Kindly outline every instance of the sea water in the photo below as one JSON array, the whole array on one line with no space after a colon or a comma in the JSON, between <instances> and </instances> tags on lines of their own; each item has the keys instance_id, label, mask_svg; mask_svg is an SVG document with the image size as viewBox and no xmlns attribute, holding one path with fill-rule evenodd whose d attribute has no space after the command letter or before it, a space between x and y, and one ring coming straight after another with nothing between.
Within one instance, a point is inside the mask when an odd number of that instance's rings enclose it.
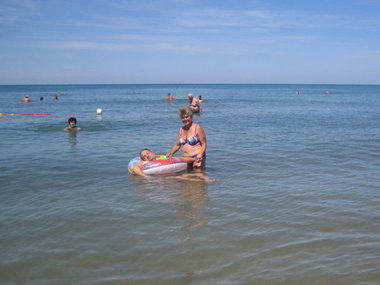
<instances>
[{"instance_id":1,"label":"sea water","mask_svg":"<svg viewBox=\"0 0 380 285\"><path fill-rule=\"evenodd\" d=\"M380 86L338 85L211 85L58 85L0 86L0 211L0 284L310 284L380 284ZM193 120L203 126L207 135L207 175L217 181L211 183L176 180L166 176L145 178L129 175L126 165L142 148L148 147L158 154L166 154L174 142L181 124L177 109L188 104L186 93L203 96L202 113ZM72 115L77 118L80 131L74 132L63 130ZM164 100L168 91L177 98L173 101ZM33 102L21 103L23 95L29 95ZM95 114L98 108L102 108L102 115Z\"/></svg>"}]
</instances>

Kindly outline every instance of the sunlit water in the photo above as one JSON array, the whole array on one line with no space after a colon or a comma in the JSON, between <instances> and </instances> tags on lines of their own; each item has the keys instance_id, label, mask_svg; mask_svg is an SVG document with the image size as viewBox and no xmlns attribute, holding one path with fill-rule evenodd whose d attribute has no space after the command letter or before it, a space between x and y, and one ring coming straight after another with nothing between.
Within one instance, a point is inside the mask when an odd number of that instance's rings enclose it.
<instances>
[{"instance_id":1,"label":"sunlit water","mask_svg":"<svg viewBox=\"0 0 380 285\"><path fill-rule=\"evenodd\" d=\"M380 284L380 86L295 85L47 85L43 86L0 86L0 151L1 155L0 176L0 284ZM193 119L204 127L208 138L207 175L217 181L212 183L180 181L166 177L141 178L129 175L126 166L142 147L148 147L160 155L168 152L181 125L177 112L178 108L187 104L186 95L188 91L204 97L203 112ZM70 116L75 116L82 130L76 133L63 131ZM170 91L177 99L168 103L164 97ZM34 100L26 105L20 101L27 94ZM96 116L96 108L103 108L103 116ZM57 91L62 93L58 101L52 100Z\"/></svg>"}]
</instances>

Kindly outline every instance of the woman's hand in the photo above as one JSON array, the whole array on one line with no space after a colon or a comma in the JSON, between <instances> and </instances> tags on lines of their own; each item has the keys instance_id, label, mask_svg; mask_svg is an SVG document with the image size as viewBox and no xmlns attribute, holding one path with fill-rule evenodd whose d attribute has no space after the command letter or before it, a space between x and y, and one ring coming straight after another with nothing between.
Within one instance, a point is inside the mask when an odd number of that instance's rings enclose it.
<instances>
[{"instance_id":1,"label":"woman's hand","mask_svg":"<svg viewBox=\"0 0 380 285\"><path fill-rule=\"evenodd\" d=\"M173 154L170 152L165 155L165 156L169 158L172 157Z\"/></svg>"}]
</instances>

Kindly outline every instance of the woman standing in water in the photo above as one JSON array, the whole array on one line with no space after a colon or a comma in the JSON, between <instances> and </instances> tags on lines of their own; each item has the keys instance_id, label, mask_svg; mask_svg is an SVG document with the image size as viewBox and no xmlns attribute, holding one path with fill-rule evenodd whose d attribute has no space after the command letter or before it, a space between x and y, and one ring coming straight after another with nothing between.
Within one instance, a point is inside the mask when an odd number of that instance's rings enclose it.
<instances>
[{"instance_id":1,"label":"woman standing in water","mask_svg":"<svg viewBox=\"0 0 380 285\"><path fill-rule=\"evenodd\" d=\"M206 136L203 127L199 124L192 122L193 114L192 110L188 107L183 107L179 109L179 115L183 125L178 132L177 138L169 153L166 154L166 156L171 157L182 147L183 156L195 158L194 162L187 164L189 165L188 170L194 170L194 172L201 172L205 168L207 143Z\"/></svg>"}]
</instances>

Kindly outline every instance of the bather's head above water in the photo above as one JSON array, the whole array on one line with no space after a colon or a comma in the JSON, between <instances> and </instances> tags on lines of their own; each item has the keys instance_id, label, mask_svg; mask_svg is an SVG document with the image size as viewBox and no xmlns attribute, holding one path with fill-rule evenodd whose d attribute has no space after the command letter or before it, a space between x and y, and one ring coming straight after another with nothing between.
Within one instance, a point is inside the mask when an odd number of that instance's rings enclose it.
<instances>
[{"instance_id":1,"label":"bather's head above water","mask_svg":"<svg viewBox=\"0 0 380 285\"><path fill-rule=\"evenodd\" d=\"M145 148L140 151L140 156L141 160L146 161L151 161L155 159L156 157L155 153L153 153L150 149L146 148Z\"/></svg>"}]
</instances>

